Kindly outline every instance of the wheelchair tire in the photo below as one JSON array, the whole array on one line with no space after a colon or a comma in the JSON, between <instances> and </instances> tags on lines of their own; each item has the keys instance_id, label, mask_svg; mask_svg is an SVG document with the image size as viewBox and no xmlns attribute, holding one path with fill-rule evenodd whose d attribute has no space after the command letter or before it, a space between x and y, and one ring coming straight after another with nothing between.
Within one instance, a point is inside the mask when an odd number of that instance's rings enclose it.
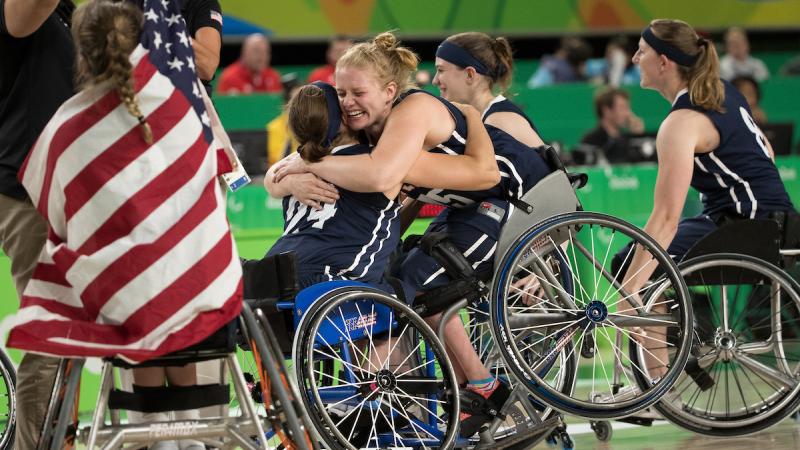
<instances>
[{"instance_id":1,"label":"wheelchair tire","mask_svg":"<svg viewBox=\"0 0 800 450\"><path fill-rule=\"evenodd\" d=\"M312 304L305 314L296 331L293 355L295 375L303 404L325 447L335 449L404 447L419 448L452 448L457 435L459 414L458 385L444 348L428 325L405 304L381 291L365 287L345 287L328 292ZM334 361L334 379L321 383L320 363L329 359ZM419 342L412 342L411 335L419 336Z\"/></svg>"},{"instance_id":2,"label":"wheelchair tire","mask_svg":"<svg viewBox=\"0 0 800 450\"><path fill-rule=\"evenodd\" d=\"M527 229L509 248L498 265L492 289L490 313L494 336L507 365L537 399L561 412L596 419L614 419L632 414L657 402L681 373L691 347L692 312L687 290L674 262L653 239L629 223L607 215L587 212L573 212L552 217ZM607 268L619 248L630 240L647 256L660 280L637 292L629 293L624 289L621 269L632 256L632 251L627 252L619 269L610 272ZM627 357L627 344L642 336L641 330L662 329L673 331L679 338L673 343L664 342L664 352L649 353L667 372L657 374ZM586 363L577 365L589 379L573 392L564 393L547 378L554 359L570 342ZM557 255L565 255L573 288L571 292L552 272ZM645 372L649 382L642 383L628 374L633 371ZM521 292L519 285L536 286L536 295ZM629 304L635 293L642 298L642 304ZM533 361L526 354L533 350L539 356ZM650 312L653 307L665 312ZM670 295L664 302L658 299Z\"/></svg>"},{"instance_id":3,"label":"wheelchair tire","mask_svg":"<svg viewBox=\"0 0 800 450\"><path fill-rule=\"evenodd\" d=\"M8 357L5 352L0 349L0 424L2 428L0 436L0 450L13 449L16 424L16 376L15 367Z\"/></svg>"},{"instance_id":4,"label":"wheelchair tire","mask_svg":"<svg viewBox=\"0 0 800 450\"><path fill-rule=\"evenodd\" d=\"M777 266L752 256L737 254L708 254L683 262L678 266L687 281L696 308L708 307L708 313L696 315L696 333L695 354L690 359L690 363L669 392L655 407L666 418L678 426L700 434L715 436L741 436L764 430L789 416L800 407L800 285ZM723 308L722 298L727 299Z\"/></svg>"}]
</instances>

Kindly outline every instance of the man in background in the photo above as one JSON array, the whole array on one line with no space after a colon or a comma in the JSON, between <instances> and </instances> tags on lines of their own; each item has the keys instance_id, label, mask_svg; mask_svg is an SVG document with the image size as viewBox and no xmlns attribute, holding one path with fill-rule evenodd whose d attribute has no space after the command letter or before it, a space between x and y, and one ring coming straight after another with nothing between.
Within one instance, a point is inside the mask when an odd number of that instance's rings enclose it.
<instances>
[{"instance_id":1,"label":"man in background","mask_svg":"<svg viewBox=\"0 0 800 450\"><path fill-rule=\"evenodd\" d=\"M222 94L244 94L268 92L275 93L283 91L279 72L271 67L271 46L269 40L262 34L257 33L249 35L243 42L240 59L225 68L221 75L217 91Z\"/></svg>"},{"instance_id":2,"label":"man in background","mask_svg":"<svg viewBox=\"0 0 800 450\"><path fill-rule=\"evenodd\" d=\"M326 52L326 56L327 64L315 69L309 74L308 83L312 83L315 81L321 81L335 86L334 79L335 66L339 59L352 45L352 40L344 36L337 36L329 41L329 45Z\"/></svg>"},{"instance_id":3,"label":"man in background","mask_svg":"<svg viewBox=\"0 0 800 450\"><path fill-rule=\"evenodd\" d=\"M585 163L606 161L610 163L629 162L636 162L641 160L642 156L637 149L630 146L628 138L630 134L641 134L644 130L643 121L632 112L630 105L630 98L627 92L618 88L608 87L598 92L594 100L594 107L598 122L597 127L589 131L582 137L578 151L584 153L586 158Z\"/></svg>"}]
</instances>

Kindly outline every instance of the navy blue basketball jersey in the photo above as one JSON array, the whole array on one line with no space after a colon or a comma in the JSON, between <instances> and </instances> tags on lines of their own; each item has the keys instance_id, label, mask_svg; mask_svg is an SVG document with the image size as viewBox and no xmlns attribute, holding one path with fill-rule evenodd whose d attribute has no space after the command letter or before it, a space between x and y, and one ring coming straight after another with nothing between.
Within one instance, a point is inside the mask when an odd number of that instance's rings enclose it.
<instances>
[{"instance_id":1,"label":"navy blue basketball jersey","mask_svg":"<svg viewBox=\"0 0 800 450\"><path fill-rule=\"evenodd\" d=\"M474 191L462 191L445 189L413 188L403 190L408 196L423 202L459 208L466 207L484 199L495 198L507 199L521 196L537 182L549 173L549 168L539 154L531 148L521 143L508 134L496 127L485 125L492 141L501 177L501 182L489 189ZM456 129L448 141L429 151L450 154L463 154L465 148L466 126L465 118L459 109L441 97L433 96L446 105L456 120ZM398 102L405 98L409 93L406 93L399 98ZM411 92L424 92L429 95L434 95L424 91L412 90Z\"/></svg>"},{"instance_id":2,"label":"navy blue basketball jersey","mask_svg":"<svg viewBox=\"0 0 800 450\"><path fill-rule=\"evenodd\" d=\"M497 112L510 112L515 113L523 117L530 125L535 132L539 135L539 131L531 119L515 104L502 95L499 95L494 98L483 112L482 115L482 121L485 123L489 116Z\"/></svg>"},{"instance_id":3,"label":"navy blue basketball jersey","mask_svg":"<svg viewBox=\"0 0 800 450\"><path fill-rule=\"evenodd\" d=\"M337 187L340 197L334 204L327 204L319 211L302 204L294 197L283 198L284 233L268 252L267 256L293 250L297 254L300 280L321 280L348 279L361 281L376 285L380 284L390 256L400 241L399 203L389 199L382 193L356 193ZM335 148L333 153L337 155L354 155L371 152L371 146L361 144Z\"/></svg>"},{"instance_id":4,"label":"navy blue basketball jersey","mask_svg":"<svg viewBox=\"0 0 800 450\"><path fill-rule=\"evenodd\" d=\"M447 140L428 150L429 152L453 155L462 155L465 149L467 134L467 125L465 117L458 108L443 98L419 89L411 89L404 92L395 100L395 107L410 95L417 93L432 96L441 102L449 111L455 122L455 127L453 132ZM434 189L405 185L402 190L410 197L428 203L456 207L463 207L485 198L483 194L476 192L465 192L442 189Z\"/></svg>"},{"instance_id":5,"label":"navy blue basketball jersey","mask_svg":"<svg viewBox=\"0 0 800 450\"><path fill-rule=\"evenodd\" d=\"M671 110L691 109L704 114L712 121L720 136L719 146L709 153L697 154L694 159L694 168L691 186L700 191L704 206L704 214L714 215L724 211L737 214L746 218L760 218L772 211L782 211L792 209L792 204L780 178L777 168L769 156L766 144L760 134L744 97L728 81L723 81L725 98L722 105L723 112L704 110L692 104L687 91L679 95Z\"/></svg>"}]
</instances>

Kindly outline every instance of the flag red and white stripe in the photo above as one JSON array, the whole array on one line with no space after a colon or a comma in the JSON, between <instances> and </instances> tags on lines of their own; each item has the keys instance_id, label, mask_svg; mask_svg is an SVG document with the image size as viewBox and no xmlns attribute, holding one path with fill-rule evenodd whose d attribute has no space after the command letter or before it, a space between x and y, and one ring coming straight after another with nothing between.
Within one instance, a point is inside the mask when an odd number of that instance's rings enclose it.
<instances>
[{"instance_id":1,"label":"flag red and white stripe","mask_svg":"<svg viewBox=\"0 0 800 450\"><path fill-rule=\"evenodd\" d=\"M118 356L136 362L194 345L239 315L242 300L241 267L227 221L224 197L216 176L231 169L228 159L204 136L203 121L181 90L151 62L146 49L140 45L131 56L139 105L153 131L153 145L144 142L138 122L121 103L117 94L102 85L79 93L61 107L43 131L20 172L20 178L35 205L50 224L49 238L26 289L7 346L39 353L62 356Z\"/></svg>"}]
</instances>

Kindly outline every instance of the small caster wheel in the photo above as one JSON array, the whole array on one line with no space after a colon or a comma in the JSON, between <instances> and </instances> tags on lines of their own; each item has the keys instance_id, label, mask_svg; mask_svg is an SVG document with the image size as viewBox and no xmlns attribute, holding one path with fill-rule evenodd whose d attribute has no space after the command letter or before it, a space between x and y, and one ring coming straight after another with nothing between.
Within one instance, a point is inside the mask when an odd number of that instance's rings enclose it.
<instances>
[{"instance_id":1,"label":"small caster wheel","mask_svg":"<svg viewBox=\"0 0 800 450\"><path fill-rule=\"evenodd\" d=\"M613 434L613 429L611 423L608 421L597 421L595 422L590 422L591 427L595 434L597 439L602 442L609 442Z\"/></svg>"},{"instance_id":2,"label":"small caster wheel","mask_svg":"<svg viewBox=\"0 0 800 450\"><path fill-rule=\"evenodd\" d=\"M574 443L569 434L565 431L560 433L559 437L561 441L563 450L574 450Z\"/></svg>"}]
</instances>

